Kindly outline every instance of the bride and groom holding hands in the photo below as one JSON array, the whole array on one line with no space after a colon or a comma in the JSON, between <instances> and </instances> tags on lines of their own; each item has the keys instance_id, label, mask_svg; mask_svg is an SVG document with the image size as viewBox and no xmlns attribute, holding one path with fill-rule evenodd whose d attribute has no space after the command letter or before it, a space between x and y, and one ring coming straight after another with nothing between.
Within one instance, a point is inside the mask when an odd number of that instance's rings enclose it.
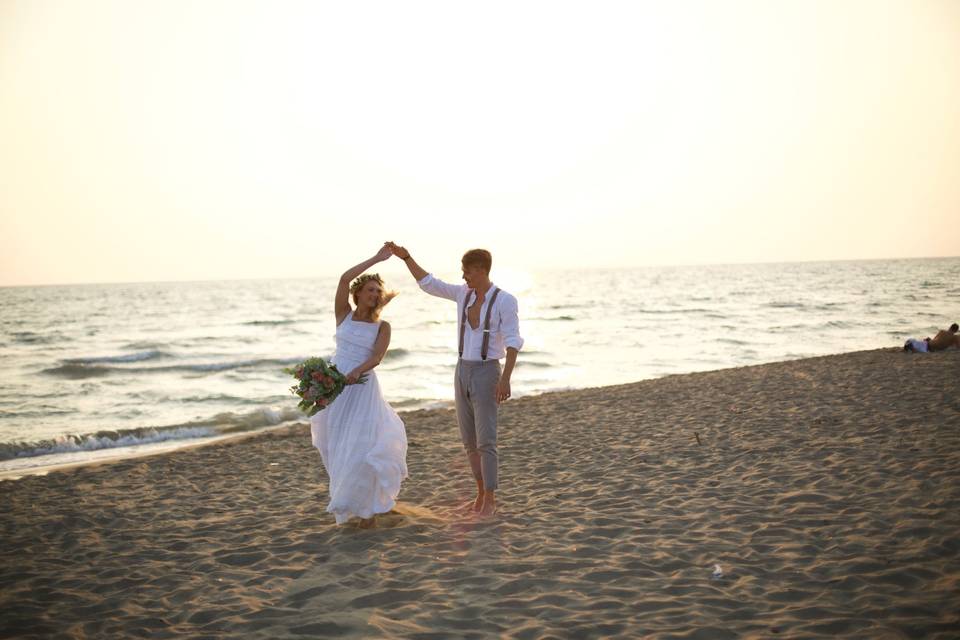
<instances>
[{"instance_id":1,"label":"bride and groom holding hands","mask_svg":"<svg viewBox=\"0 0 960 640\"><path fill-rule=\"evenodd\" d=\"M480 248L465 252L461 261L463 284L445 283L422 268L406 248L389 241L372 257L350 268L341 276L335 297L336 351L332 361L347 376L348 387L324 410L311 417L312 443L318 448L329 479L329 507L339 524L356 517L369 524L374 515L392 510L403 480L407 475L406 457L407 443L403 421L384 399L374 370L390 346L391 325L380 319L381 310L393 297L378 274L365 274L366 269L393 256L401 259L424 292L456 302L458 356L454 378L454 394L459 431L469 465L478 488L472 510L482 515L492 515L496 510L496 491L498 487L497 421L499 404L511 397L510 379L523 341L519 331L517 298L493 284L489 278L492 262L491 253ZM351 384L365 375L365 384Z\"/></svg>"}]
</instances>

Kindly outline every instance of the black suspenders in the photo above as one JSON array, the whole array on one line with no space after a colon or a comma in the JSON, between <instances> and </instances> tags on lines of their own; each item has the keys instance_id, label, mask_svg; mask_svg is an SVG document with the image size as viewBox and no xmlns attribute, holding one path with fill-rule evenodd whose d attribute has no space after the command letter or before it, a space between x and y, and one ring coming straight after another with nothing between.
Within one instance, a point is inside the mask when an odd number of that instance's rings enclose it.
<instances>
[{"instance_id":1,"label":"black suspenders","mask_svg":"<svg viewBox=\"0 0 960 640\"><path fill-rule=\"evenodd\" d=\"M486 312L483 331L483 338L481 348L481 358L485 361L487 357L490 333L490 324L492 308L499 292L499 288L494 287L492 295L488 303L488 307ZM466 321L467 323L467 309L471 293L475 294L475 290L469 290L465 298L460 324L459 337L459 355L462 359Z\"/></svg>"}]
</instances>

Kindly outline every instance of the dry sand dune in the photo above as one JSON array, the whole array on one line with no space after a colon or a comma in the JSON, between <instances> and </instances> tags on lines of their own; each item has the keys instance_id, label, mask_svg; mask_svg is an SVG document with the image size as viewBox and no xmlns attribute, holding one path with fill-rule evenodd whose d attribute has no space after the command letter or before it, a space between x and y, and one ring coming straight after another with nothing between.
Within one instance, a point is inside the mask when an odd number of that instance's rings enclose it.
<instances>
[{"instance_id":1,"label":"dry sand dune","mask_svg":"<svg viewBox=\"0 0 960 640\"><path fill-rule=\"evenodd\" d=\"M327 513L324 476L304 425L262 436L158 456L1 482L0 637L286 637L734 638L957 638L960 619L960 350L927 355L875 350L820 358L679 376L614 387L551 394L512 401L502 409L500 513L492 519L478 520L464 510L472 491L451 410L406 412L410 472L396 513L379 516L375 528L337 527Z\"/></svg>"}]
</instances>

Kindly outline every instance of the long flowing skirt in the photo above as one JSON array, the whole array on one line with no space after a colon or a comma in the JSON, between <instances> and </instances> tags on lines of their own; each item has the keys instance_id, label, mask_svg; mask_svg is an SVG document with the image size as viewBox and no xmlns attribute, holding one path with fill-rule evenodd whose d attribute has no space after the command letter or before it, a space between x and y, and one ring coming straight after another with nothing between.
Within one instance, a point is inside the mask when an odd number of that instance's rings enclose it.
<instances>
[{"instance_id":1,"label":"long flowing skirt","mask_svg":"<svg viewBox=\"0 0 960 640\"><path fill-rule=\"evenodd\" d=\"M310 420L313 445L318 449L329 478L329 491L330 501L326 511L334 514L338 525L354 517L369 518L376 514L389 512L395 505L402 480L407 477L406 455L407 445L404 423L383 397L375 372L370 372L365 383L348 386L327 408L314 415Z\"/></svg>"}]
</instances>

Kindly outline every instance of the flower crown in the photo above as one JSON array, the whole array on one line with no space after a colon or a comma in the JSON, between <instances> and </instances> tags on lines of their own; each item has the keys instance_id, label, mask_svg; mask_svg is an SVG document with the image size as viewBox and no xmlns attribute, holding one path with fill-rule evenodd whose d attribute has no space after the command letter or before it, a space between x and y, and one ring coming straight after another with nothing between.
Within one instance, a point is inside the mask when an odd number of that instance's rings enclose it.
<instances>
[{"instance_id":1,"label":"flower crown","mask_svg":"<svg viewBox=\"0 0 960 640\"><path fill-rule=\"evenodd\" d=\"M355 279L350 288L350 293L355 294L363 287L366 282L373 280L379 283L382 287L384 283L383 279L376 273L371 274L364 274Z\"/></svg>"}]
</instances>

